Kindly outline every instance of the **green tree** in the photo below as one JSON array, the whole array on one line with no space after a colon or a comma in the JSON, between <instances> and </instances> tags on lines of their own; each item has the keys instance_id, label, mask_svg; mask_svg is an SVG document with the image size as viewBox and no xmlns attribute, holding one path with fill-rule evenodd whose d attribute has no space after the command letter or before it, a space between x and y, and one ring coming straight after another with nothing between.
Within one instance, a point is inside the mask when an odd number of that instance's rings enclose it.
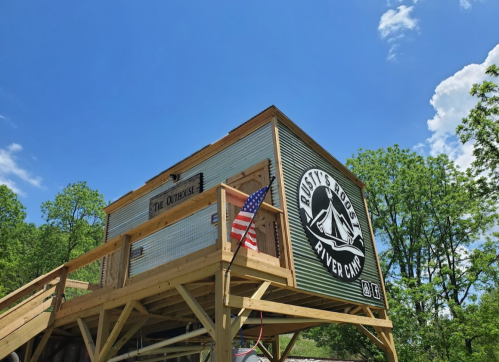
<instances>
[{"instance_id":1,"label":"green tree","mask_svg":"<svg viewBox=\"0 0 499 362\"><path fill-rule=\"evenodd\" d=\"M0 274L2 277L0 280L0 297L8 294L16 285L11 276L11 272L17 269L17 255L13 251L19 242L18 238L23 234L19 231L24 225L24 220L26 216L25 209L15 193L5 185L0 185Z\"/></svg>"},{"instance_id":2,"label":"green tree","mask_svg":"<svg viewBox=\"0 0 499 362\"><path fill-rule=\"evenodd\" d=\"M97 190L93 190L83 181L68 185L62 192L57 194L54 201L47 201L42 204L42 212L48 224L42 226L40 236L45 245L49 245L53 258L53 268L61 264L79 256L98 246L102 242L105 219L105 214L103 210L106 204L103 197ZM75 272L70 278L94 283L98 282L100 262L95 262Z\"/></svg>"},{"instance_id":3,"label":"green tree","mask_svg":"<svg viewBox=\"0 0 499 362\"><path fill-rule=\"evenodd\" d=\"M469 114L456 129L457 134L463 144L469 141L473 141L473 154L475 158L472 164L473 173L476 176L486 173L489 178L480 178L482 195L490 192L499 193L499 90L498 85L488 80L480 84L474 84L470 92L471 95L477 97L479 101ZM486 69L486 74L493 77L499 77L499 67L492 65Z\"/></svg>"},{"instance_id":4,"label":"green tree","mask_svg":"<svg viewBox=\"0 0 499 362\"><path fill-rule=\"evenodd\" d=\"M496 280L498 245L496 238L488 238L484 243L475 244L498 220L495 203L490 198L478 197L475 192L477 184L472 176L459 170L445 155L427 158L395 146L375 151L360 151L358 155L347 162L352 171L367 184L366 195L374 231L378 240L386 245L386 250L380 254L390 300L391 316L394 322L397 347L402 361L437 360L457 360L458 354L463 353L470 359L474 355L473 342L476 338L466 319L479 291L489 287Z\"/></svg>"}]
</instances>

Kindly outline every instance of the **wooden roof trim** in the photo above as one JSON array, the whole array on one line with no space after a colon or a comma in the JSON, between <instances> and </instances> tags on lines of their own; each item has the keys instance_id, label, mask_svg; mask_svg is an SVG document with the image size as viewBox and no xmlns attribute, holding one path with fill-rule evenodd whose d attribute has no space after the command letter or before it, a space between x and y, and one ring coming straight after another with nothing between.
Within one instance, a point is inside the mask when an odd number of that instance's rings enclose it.
<instances>
[{"instance_id":1,"label":"wooden roof trim","mask_svg":"<svg viewBox=\"0 0 499 362\"><path fill-rule=\"evenodd\" d=\"M134 201L170 180L170 173L182 173L186 171L241 139L250 133L266 124L271 122L277 108L272 106L262 112L232 131L226 136L214 143L206 147L190 156L161 173L136 190L130 192L104 208L104 211L109 214L126 205Z\"/></svg>"},{"instance_id":2,"label":"wooden roof trim","mask_svg":"<svg viewBox=\"0 0 499 362\"><path fill-rule=\"evenodd\" d=\"M286 126L309 146L317 152L329 162L337 168L362 189L366 186L360 179L345 166L315 141L299 127L279 110L276 107L275 113L278 120Z\"/></svg>"}]
</instances>

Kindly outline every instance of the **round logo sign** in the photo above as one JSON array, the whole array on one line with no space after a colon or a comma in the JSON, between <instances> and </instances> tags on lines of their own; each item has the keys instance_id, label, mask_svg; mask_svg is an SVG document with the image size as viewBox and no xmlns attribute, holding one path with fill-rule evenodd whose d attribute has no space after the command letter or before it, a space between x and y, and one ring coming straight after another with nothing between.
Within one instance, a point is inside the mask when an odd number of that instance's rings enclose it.
<instances>
[{"instance_id":1,"label":"round logo sign","mask_svg":"<svg viewBox=\"0 0 499 362\"><path fill-rule=\"evenodd\" d=\"M355 281L360 275L363 269L365 258L365 248L360 223L352 204L345 192L332 176L322 169L313 168L304 172L299 182L298 200L301 220L308 239L313 249L323 264L331 273L335 277L341 280L349 282Z\"/></svg>"}]
</instances>

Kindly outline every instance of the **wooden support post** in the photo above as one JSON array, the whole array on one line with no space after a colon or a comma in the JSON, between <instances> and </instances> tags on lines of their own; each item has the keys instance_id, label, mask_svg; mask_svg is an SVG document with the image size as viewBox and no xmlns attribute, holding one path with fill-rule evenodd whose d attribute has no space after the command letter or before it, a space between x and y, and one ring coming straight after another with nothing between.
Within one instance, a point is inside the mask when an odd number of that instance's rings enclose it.
<instances>
[{"instance_id":1,"label":"wooden support post","mask_svg":"<svg viewBox=\"0 0 499 362\"><path fill-rule=\"evenodd\" d=\"M102 347L101 348L98 355L96 354L98 357L95 362L104 362L108 354L112 348L114 343L119 335L133 309L134 309L135 301L129 301L125 306L121 314L112 331Z\"/></svg>"},{"instance_id":2,"label":"wooden support post","mask_svg":"<svg viewBox=\"0 0 499 362\"><path fill-rule=\"evenodd\" d=\"M177 285L176 288L180 294L199 320L208 331L214 340L217 338L215 330L215 325L211 319L198 302L188 290L182 285ZM230 324L230 318L229 321Z\"/></svg>"},{"instance_id":3,"label":"wooden support post","mask_svg":"<svg viewBox=\"0 0 499 362\"><path fill-rule=\"evenodd\" d=\"M215 356L217 362L232 362L232 345L231 322L231 311L230 307L224 306L223 297L225 289L225 269L222 268L215 273L215 328L216 332L215 345Z\"/></svg>"},{"instance_id":4,"label":"wooden support post","mask_svg":"<svg viewBox=\"0 0 499 362\"><path fill-rule=\"evenodd\" d=\"M392 330L391 328L383 328L384 331L387 336L390 343L390 347L386 350L388 362L398 362L398 359L396 351L395 346ZM389 320L386 310L379 310L379 315L381 319Z\"/></svg>"},{"instance_id":5,"label":"wooden support post","mask_svg":"<svg viewBox=\"0 0 499 362\"><path fill-rule=\"evenodd\" d=\"M99 321L98 325L97 336L95 344L96 345L95 350L95 356L99 356L101 350L109 336L110 327L111 319L111 315L110 311L102 310L99 315Z\"/></svg>"},{"instance_id":6,"label":"wooden support post","mask_svg":"<svg viewBox=\"0 0 499 362\"><path fill-rule=\"evenodd\" d=\"M77 321L82 335L88 352L90 358L92 362L95 362L95 345L87 324L83 319L79 318L78 317Z\"/></svg>"},{"instance_id":7,"label":"wooden support post","mask_svg":"<svg viewBox=\"0 0 499 362\"><path fill-rule=\"evenodd\" d=\"M57 290L54 309L54 313L60 310L63 302L63 298L65 297L65 290L68 273L68 269L67 267L63 267L61 271L59 282L57 286Z\"/></svg>"},{"instance_id":8,"label":"wooden support post","mask_svg":"<svg viewBox=\"0 0 499 362\"><path fill-rule=\"evenodd\" d=\"M44 334L33 355L30 360L30 362L37 362L52 333L53 329L47 329Z\"/></svg>"},{"instance_id":9,"label":"wooden support post","mask_svg":"<svg viewBox=\"0 0 499 362\"><path fill-rule=\"evenodd\" d=\"M125 284L126 279L128 276L128 271L130 251L130 235L123 235L119 263L119 267L117 283L117 288L122 288Z\"/></svg>"},{"instance_id":10,"label":"wooden support post","mask_svg":"<svg viewBox=\"0 0 499 362\"><path fill-rule=\"evenodd\" d=\"M280 360L280 344L279 335L275 335L277 336L274 336L274 340L272 342L272 353L273 357L272 362L279 362Z\"/></svg>"},{"instance_id":11,"label":"wooden support post","mask_svg":"<svg viewBox=\"0 0 499 362\"><path fill-rule=\"evenodd\" d=\"M25 346L24 353L24 357L22 360L22 362L29 362L31 358L33 349L34 342L35 338L31 338L26 344Z\"/></svg>"},{"instance_id":12,"label":"wooden support post","mask_svg":"<svg viewBox=\"0 0 499 362\"><path fill-rule=\"evenodd\" d=\"M227 220L226 197L226 191L224 187L219 187L217 191L218 195L217 205L218 221L218 235L217 250L230 250L230 243L227 243Z\"/></svg>"},{"instance_id":13,"label":"wooden support post","mask_svg":"<svg viewBox=\"0 0 499 362\"><path fill-rule=\"evenodd\" d=\"M301 331L299 331L294 334L284 351L279 360L279 362L284 362L288 356L296 342L301 334Z\"/></svg>"}]
</instances>

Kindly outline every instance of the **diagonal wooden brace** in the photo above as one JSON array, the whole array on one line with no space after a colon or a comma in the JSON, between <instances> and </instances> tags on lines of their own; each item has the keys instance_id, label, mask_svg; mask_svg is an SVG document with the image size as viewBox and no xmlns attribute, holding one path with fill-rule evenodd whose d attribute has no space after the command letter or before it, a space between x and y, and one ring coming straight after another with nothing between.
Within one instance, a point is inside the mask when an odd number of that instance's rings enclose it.
<instances>
[{"instance_id":1,"label":"diagonal wooden brace","mask_svg":"<svg viewBox=\"0 0 499 362\"><path fill-rule=\"evenodd\" d=\"M215 325L211 319L207 314L199 303L188 290L182 285L177 285L176 288L187 304L188 304L192 311L207 330L212 338L216 341L216 334Z\"/></svg>"},{"instance_id":2,"label":"diagonal wooden brace","mask_svg":"<svg viewBox=\"0 0 499 362\"><path fill-rule=\"evenodd\" d=\"M233 339L239 330L244 324L252 311L252 310L244 308L240 310L237 317L233 321L231 325L231 335ZM270 285L270 282L267 281L262 283L252 296L251 298L258 300L262 297Z\"/></svg>"}]
</instances>

